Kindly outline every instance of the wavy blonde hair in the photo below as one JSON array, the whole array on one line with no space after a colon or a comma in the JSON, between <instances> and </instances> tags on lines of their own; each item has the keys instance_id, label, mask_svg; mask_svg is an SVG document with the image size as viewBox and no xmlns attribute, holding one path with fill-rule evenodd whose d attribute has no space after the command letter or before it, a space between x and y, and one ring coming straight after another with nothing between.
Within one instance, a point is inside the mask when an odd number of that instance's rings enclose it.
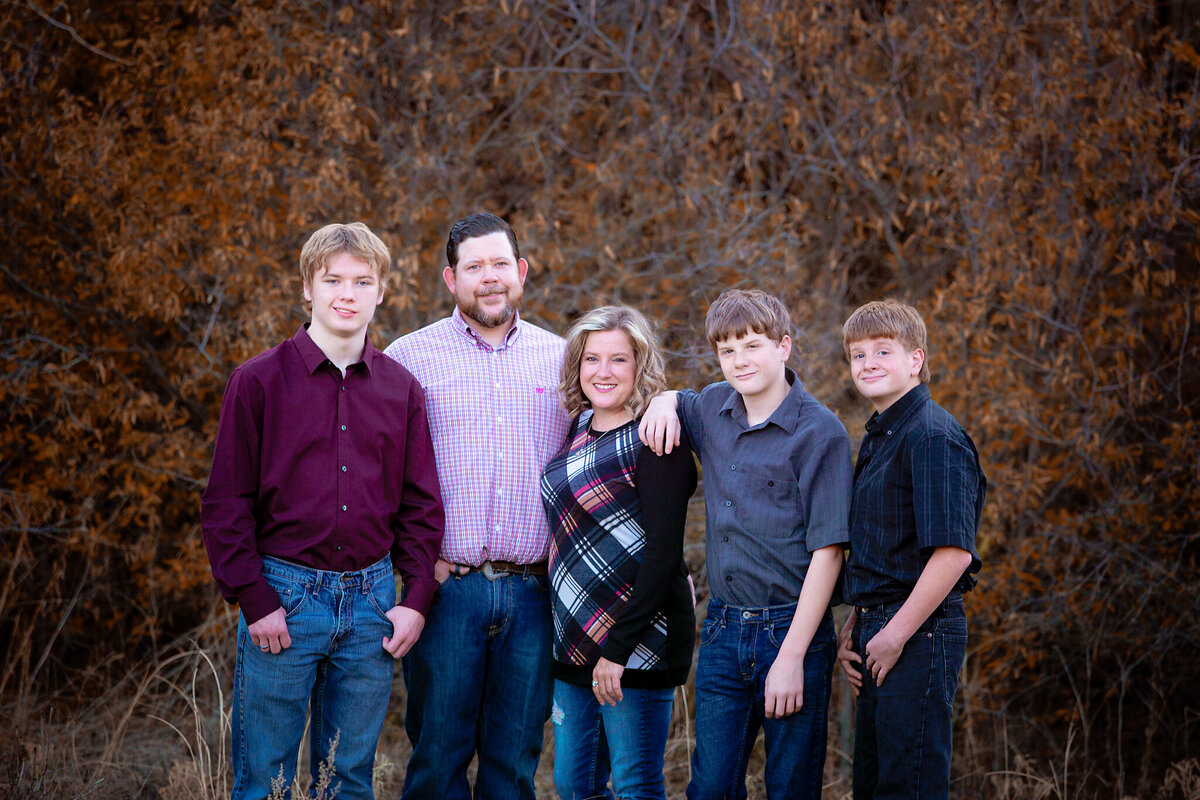
<instances>
[{"instance_id":1,"label":"wavy blonde hair","mask_svg":"<svg viewBox=\"0 0 1200 800\"><path fill-rule=\"evenodd\" d=\"M560 376L559 393L562 402L571 417L576 417L590 405L582 389L579 378L580 367L588 333L620 330L626 334L634 347L635 373L633 391L624 408L636 419L640 416L651 398L666 389L664 361L659 351L656 337L650 324L641 312L626 306L604 306L588 312L575 322L568 333L566 350Z\"/></svg>"}]
</instances>

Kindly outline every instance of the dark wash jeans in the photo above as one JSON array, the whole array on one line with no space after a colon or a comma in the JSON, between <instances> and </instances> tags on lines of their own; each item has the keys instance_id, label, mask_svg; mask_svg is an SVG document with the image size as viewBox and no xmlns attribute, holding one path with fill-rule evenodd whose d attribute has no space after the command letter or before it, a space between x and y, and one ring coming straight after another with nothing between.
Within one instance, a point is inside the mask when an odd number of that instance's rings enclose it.
<instances>
[{"instance_id":1,"label":"dark wash jeans","mask_svg":"<svg viewBox=\"0 0 1200 800\"><path fill-rule=\"evenodd\" d=\"M953 592L910 638L896 664L878 688L862 664L863 686L857 700L853 770L853 800L935 800L948 797L952 746L952 705L967 644L967 625L961 596ZM865 659L864 647L887 623L902 606L902 602L864 609L860 607L852 639L855 652Z\"/></svg>"},{"instance_id":2,"label":"dark wash jeans","mask_svg":"<svg viewBox=\"0 0 1200 800\"><path fill-rule=\"evenodd\" d=\"M535 797L534 778L542 749L544 724L550 715L552 682L551 671L553 631L547 575L503 575L492 581L478 571L451 577L442 584L420 638L401 663L408 692L405 725L414 749L406 770L403 800L531 800ZM468 781L468 766L478 754L478 769L473 793Z\"/></svg>"},{"instance_id":3,"label":"dark wash jeans","mask_svg":"<svg viewBox=\"0 0 1200 800\"><path fill-rule=\"evenodd\" d=\"M790 626L796 607L795 603L761 608L745 608L726 605L712 597L704 620L696 678L696 747L692 757L692 779L687 789L688 800L747 797L745 782L748 761L760 727L764 731L766 758L764 777L768 800L820 798L827 742L828 710L836 648L832 614L827 610L805 655L803 703L801 710L785 718L765 718L765 680Z\"/></svg>"}]
</instances>

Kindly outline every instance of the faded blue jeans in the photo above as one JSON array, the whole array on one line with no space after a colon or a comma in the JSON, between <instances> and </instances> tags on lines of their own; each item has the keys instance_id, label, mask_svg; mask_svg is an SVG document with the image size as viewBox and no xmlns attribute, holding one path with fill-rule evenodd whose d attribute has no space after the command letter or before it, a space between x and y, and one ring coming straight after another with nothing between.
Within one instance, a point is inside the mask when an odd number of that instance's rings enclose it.
<instances>
[{"instance_id":1,"label":"faded blue jeans","mask_svg":"<svg viewBox=\"0 0 1200 800\"><path fill-rule=\"evenodd\" d=\"M588 798L618 798L622 800L665 800L664 757L672 712L674 688L654 689L622 688L623 699L615 706L600 705L591 689L555 679L552 716L555 740L554 781L561 800L584 800ZM613 792L607 789L611 772Z\"/></svg>"},{"instance_id":2,"label":"faded blue jeans","mask_svg":"<svg viewBox=\"0 0 1200 800\"><path fill-rule=\"evenodd\" d=\"M478 800L533 800L533 781L542 748L544 725L550 713L552 624L547 576L501 575L491 582L483 573L473 571L463 576L451 576L442 584L419 641L401 662L408 691L405 726L413 746L402 794L404 800L468 800L473 796L466 772L474 755L479 754L474 796Z\"/></svg>"},{"instance_id":3,"label":"faded blue jeans","mask_svg":"<svg viewBox=\"0 0 1200 800\"><path fill-rule=\"evenodd\" d=\"M967 644L967 625L961 596L953 592L909 639L895 665L878 688L862 664L863 684L857 700L853 768L853 800L943 799L948 797L952 746L952 705ZM863 647L886 625L903 603L858 608L852 641L854 651L865 659Z\"/></svg>"},{"instance_id":4,"label":"faded blue jeans","mask_svg":"<svg viewBox=\"0 0 1200 800\"><path fill-rule=\"evenodd\" d=\"M742 799L747 796L745 781L748 760L760 727L764 731L766 756L764 779L768 800L820 798L827 741L828 709L836 647L832 614L827 610L805 655L803 703L799 711L783 718L765 718L765 680L790 627L796 607L795 603L761 608L745 608L726 605L712 597L703 626L696 678L696 745L692 758L692 779L687 789L688 800Z\"/></svg>"},{"instance_id":5,"label":"faded blue jeans","mask_svg":"<svg viewBox=\"0 0 1200 800\"><path fill-rule=\"evenodd\" d=\"M395 605L396 591L391 563L388 557L361 571L342 573L313 569L265 556L263 572L285 610L291 646L276 654L260 650L250 638L245 617L239 619L231 728L234 779L233 800L259 800L270 795L273 782L282 780L288 798L297 765L298 753L308 710L311 704L311 770L315 780L321 763L329 759L332 740L337 739L334 767L339 800L373 799L372 776L375 754L390 697L395 661L382 647L382 639L394 632L385 612Z\"/></svg>"}]
</instances>

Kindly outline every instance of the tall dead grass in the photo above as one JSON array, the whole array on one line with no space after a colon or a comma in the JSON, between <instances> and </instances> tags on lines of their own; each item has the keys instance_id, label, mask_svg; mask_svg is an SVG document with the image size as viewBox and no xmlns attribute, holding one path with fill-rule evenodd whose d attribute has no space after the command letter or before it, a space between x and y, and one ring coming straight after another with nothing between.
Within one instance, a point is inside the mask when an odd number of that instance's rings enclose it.
<instances>
[{"instance_id":1,"label":"tall dead grass","mask_svg":"<svg viewBox=\"0 0 1200 800\"><path fill-rule=\"evenodd\" d=\"M232 782L229 758L229 696L234 664L233 617L223 613L167 649L153 662L132 671L111 691L91 702L66 706L49 699L27 708L26 724L0 738L0 800L65 800L69 798L159 798L163 800L217 800L228 797ZM1063 757L1056 763L1034 760L1016 750L1003 728L997 746L986 746L979 731L990 723L972 699L975 691L969 669L964 671L955 759L953 797L998 800L1129 800L1133 797L1083 790L1089 776L1078 748L1081 731L1073 728L1060 748ZM831 707L829 746L823 797L839 800L850 799L853 701L838 675ZM375 786L379 797L398 797L410 749L402 726L404 683L397 677L376 763ZM665 774L669 797L682 797L688 780L694 698L690 684L679 691L666 756ZM1137 800L1200 800L1200 759L1192 758L1173 765L1154 794ZM336 764L312 777L307 769L308 754L302 751L292 796L304 796L311 782L323 800L337 798ZM535 783L540 797L553 798L553 737L548 724L545 749ZM760 775L763 757L761 736L752 756L748 787L749 799L766 798Z\"/></svg>"}]
</instances>

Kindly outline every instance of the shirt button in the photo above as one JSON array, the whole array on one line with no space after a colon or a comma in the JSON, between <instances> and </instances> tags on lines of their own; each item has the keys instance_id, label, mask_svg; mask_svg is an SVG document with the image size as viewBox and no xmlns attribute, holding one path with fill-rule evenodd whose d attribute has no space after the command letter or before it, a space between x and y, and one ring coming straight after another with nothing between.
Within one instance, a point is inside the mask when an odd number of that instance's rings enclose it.
<instances>
[{"instance_id":1,"label":"shirt button","mask_svg":"<svg viewBox=\"0 0 1200 800\"><path fill-rule=\"evenodd\" d=\"M340 388L340 391L345 392L346 390L346 388L343 384Z\"/></svg>"},{"instance_id":2,"label":"shirt button","mask_svg":"<svg viewBox=\"0 0 1200 800\"><path fill-rule=\"evenodd\" d=\"M348 506L346 505L342 505L340 509L344 512L348 510Z\"/></svg>"},{"instance_id":3,"label":"shirt button","mask_svg":"<svg viewBox=\"0 0 1200 800\"><path fill-rule=\"evenodd\" d=\"M732 582L732 576L726 576L725 578L726 582Z\"/></svg>"},{"instance_id":4,"label":"shirt button","mask_svg":"<svg viewBox=\"0 0 1200 800\"><path fill-rule=\"evenodd\" d=\"M335 547L337 551L341 551L343 546L339 545Z\"/></svg>"},{"instance_id":5,"label":"shirt button","mask_svg":"<svg viewBox=\"0 0 1200 800\"><path fill-rule=\"evenodd\" d=\"M737 467L737 465L736 464L732 464L730 467L730 468L732 471L736 471Z\"/></svg>"},{"instance_id":6,"label":"shirt button","mask_svg":"<svg viewBox=\"0 0 1200 800\"><path fill-rule=\"evenodd\" d=\"M343 465L341 468L342 473L347 471L347 466Z\"/></svg>"},{"instance_id":7,"label":"shirt button","mask_svg":"<svg viewBox=\"0 0 1200 800\"><path fill-rule=\"evenodd\" d=\"M722 539L723 542L727 542L729 541L729 537L728 536L724 536Z\"/></svg>"},{"instance_id":8,"label":"shirt button","mask_svg":"<svg viewBox=\"0 0 1200 800\"><path fill-rule=\"evenodd\" d=\"M347 426L345 425L341 425L340 428L341 431L345 431L347 430Z\"/></svg>"},{"instance_id":9,"label":"shirt button","mask_svg":"<svg viewBox=\"0 0 1200 800\"><path fill-rule=\"evenodd\" d=\"M726 500L725 502L725 506L728 507L732 505L732 503L730 500Z\"/></svg>"}]
</instances>

